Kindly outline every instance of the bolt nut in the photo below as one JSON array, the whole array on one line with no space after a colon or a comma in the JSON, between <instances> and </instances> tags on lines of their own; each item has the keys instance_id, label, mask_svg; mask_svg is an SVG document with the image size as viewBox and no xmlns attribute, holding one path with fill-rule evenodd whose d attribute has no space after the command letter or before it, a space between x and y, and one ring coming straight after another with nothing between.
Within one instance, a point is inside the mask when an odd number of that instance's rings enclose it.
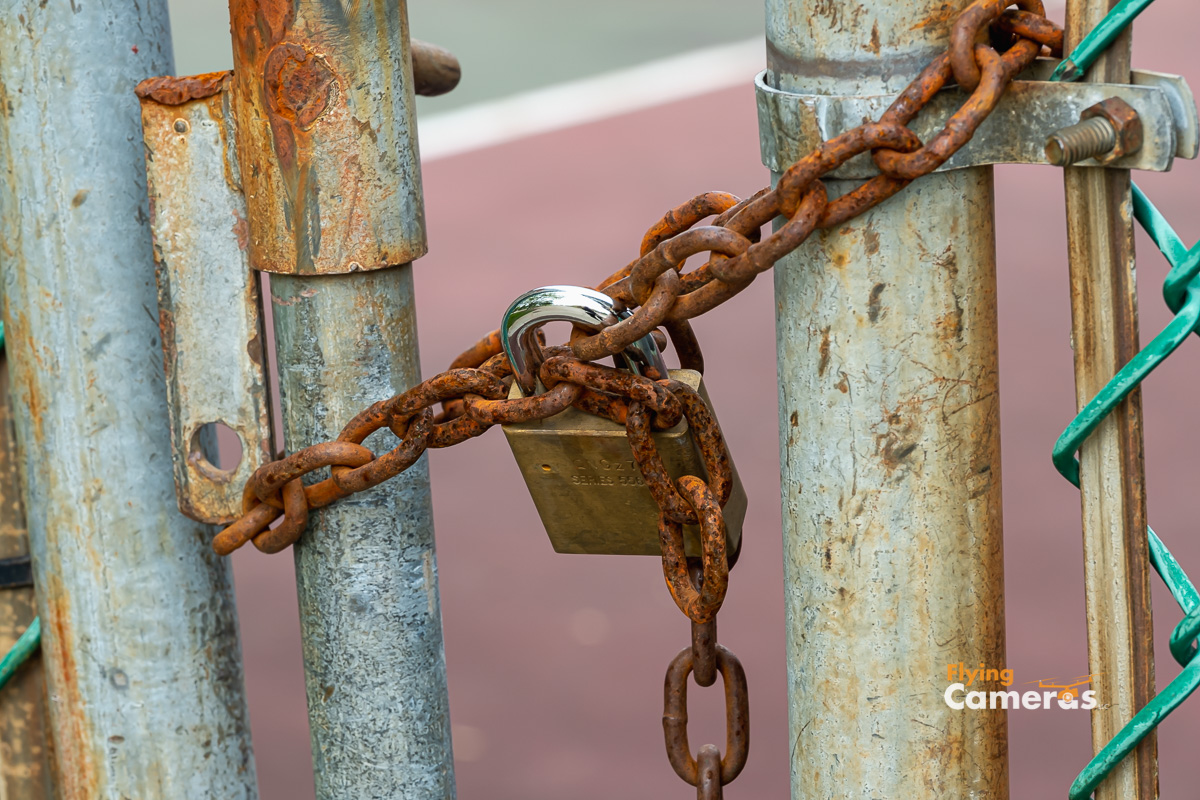
<instances>
[{"instance_id":1,"label":"bolt nut","mask_svg":"<svg viewBox=\"0 0 1200 800\"><path fill-rule=\"evenodd\" d=\"M1116 144L1109 152L1095 156L1098 162L1106 164L1139 150L1143 143L1143 128L1138 113L1126 102L1118 97L1110 97L1084 110L1081 114L1081 121L1098 116L1110 122L1116 134Z\"/></svg>"}]
</instances>

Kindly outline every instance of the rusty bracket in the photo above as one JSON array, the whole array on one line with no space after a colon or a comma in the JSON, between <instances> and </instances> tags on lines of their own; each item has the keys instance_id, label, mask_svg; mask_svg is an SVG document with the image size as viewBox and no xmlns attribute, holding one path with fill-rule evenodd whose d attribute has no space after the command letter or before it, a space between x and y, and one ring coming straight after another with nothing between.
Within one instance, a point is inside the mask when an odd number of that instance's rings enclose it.
<instances>
[{"instance_id":1,"label":"rusty bracket","mask_svg":"<svg viewBox=\"0 0 1200 800\"><path fill-rule=\"evenodd\" d=\"M1138 151L1104 165L1090 158L1075 166L1094 167L1102 166L1153 171L1169 171L1175 157L1194 159L1200 149L1196 101L1182 76L1134 70L1131 84L1070 83L1047 81L1058 60L1038 59L1009 89L969 142L936 171L1000 163L1048 164L1044 149L1047 135L1079 121L1081 111L1107 98L1120 97L1138 112L1144 129L1144 143ZM771 87L772 76L766 70L755 78L762 164L779 173L821 143L869 120L879 119L896 95L850 96L792 94ZM938 93L909 126L923 141L941 129L966 96L955 86ZM840 179L862 179L880 174L869 154L861 154L828 175Z\"/></svg>"},{"instance_id":2,"label":"rusty bracket","mask_svg":"<svg viewBox=\"0 0 1200 800\"><path fill-rule=\"evenodd\" d=\"M229 73L215 73L183 79L151 79L139 85L161 328L177 497L181 511L192 519L213 523L230 522L242 513L241 488L256 468L269 461L273 452L264 350L265 335L257 274L250 269L247 254L247 212L234 146ZM243 456L234 469L217 467L214 423L223 423L239 437Z\"/></svg>"},{"instance_id":3,"label":"rusty bracket","mask_svg":"<svg viewBox=\"0 0 1200 800\"><path fill-rule=\"evenodd\" d=\"M137 88L141 109L176 491L181 512L204 523L229 523L243 513L241 487L274 453L265 351L265 329L257 270L290 274L335 274L380 269L412 261L426 251L420 203L419 173L403 174L395 153L407 139L407 115L394 112L412 102L412 93L435 95L451 91L459 81L461 67L452 53L424 41L388 50L388 57L369 69L348 60L345 49L325 46L348 34L325 17L289 29L295 14L276 18L274 4L241 0L234 4L232 22L238 71L146 79ZM238 436L243 456L235 466L216 464L216 424L222 424ZM387 18L403 12L402 3L378 11ZM392 19L390 29L406 32L406 27Z\"/></svg>"}]
</instances>

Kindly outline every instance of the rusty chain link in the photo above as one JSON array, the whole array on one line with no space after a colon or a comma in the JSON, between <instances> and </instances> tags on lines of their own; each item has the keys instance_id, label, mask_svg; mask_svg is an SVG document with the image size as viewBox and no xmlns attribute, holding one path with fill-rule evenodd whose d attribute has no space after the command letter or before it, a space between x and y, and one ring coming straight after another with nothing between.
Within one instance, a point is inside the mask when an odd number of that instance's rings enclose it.
<instances>
[{"instance_id":1,"label":"rusty chain link","mask_svg":"<svg viewBox=\"0 0 1200 800\"><path fill-rule=\"evenodd\" d=\"M1061 56L1063 30L1045 17L1041 0L978 0L964 10L953 25L950 47L915 78L880 118L824 142L781 175L774 189L766 188L744 200L723 192L706 192L667 212L643 237L639 257L597 286L632 315L590 336L577 328L567 346L543 347L538 374L548 391L536 396L507 399L513 374L495 330L459 356L449 369L392 398L373 404L348 423L335 441L310 446L260 468L245 485L242 517L215 536L213 550L223 556L251 541L261 552L276 553L298 540L306 525L309 511L379 484L408 469L427 449L447 447L480 435L492 426L549 418L572 406L626 426L635 461L660 510L659 526L664 576L675 602L692 622L692 644L673 659L666 676L663 724L670 764L704 798L717 798L744 767L749 745L747 684L740 661L716 641L716 616L724 600L730 567L738 554L727 552L722 508L732 489L730 461L719 426L698 393L664 375L655 380L591 363L620 352L643 336L665 329L684 368L703 371L703 357L689 320L732 298L819 228L833 228L890 198L914 180L936 170L971 138L1014 78L1046 48ZM699 686L712 686L718 673L723 677L727 712L726 752L708 744L693 757L687 737L687 678L693 674ZM710 479L668 476L650 433L671 427L685 416L699 446ZM939 132L923 143L907 126L939 91L953 82L969 96ZM881 173L831 201L821 179L853 157L869 151ZM361 443L384 427L401 440L393 450L377 457ZM702 559L684 557L683 524L700 524ZM682 267L688 257L709 253L706 263L684 274ZM327 466L330 477L305 486L303 478ZM761 228L782 215L784 222L764 239Z\"/></svg>"},{"instance_id":2,"label":"rusty chain link","mask_svg":"<svg viewBox=\"0 0 1200 800\"><path fill-rule=\"evenodd\" d=\"M749 747L749 703L746 677L741 663L729 650L718 644L714 644L716 671L722 675L725 696L726 714L726 748L723 756L715 745L705 745L694 758L688 740L687 679L694 669L695 656L691 647L681 650L669 665L665 681L663 725L669 762L678 776L690 785L697 787L698 798L721 797L720 787L733 781L746 765Z\"/></svg>"}]
</instances>

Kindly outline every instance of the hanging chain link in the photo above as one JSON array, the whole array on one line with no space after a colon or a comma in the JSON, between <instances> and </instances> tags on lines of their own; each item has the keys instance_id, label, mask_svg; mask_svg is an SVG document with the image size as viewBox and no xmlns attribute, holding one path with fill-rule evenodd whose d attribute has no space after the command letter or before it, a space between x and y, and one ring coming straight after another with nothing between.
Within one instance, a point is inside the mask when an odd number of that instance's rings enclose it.
<instances>
[{"instance_id":1,"label":"hanging chain link","mask_svg":"<svg viewBox=\"0 0 1200 800\"><path fill-rule=\"evenodd\" d=\"M722 510L733 484L729 457L718 423L695 391L662 375L640 376L590 363L617 354L642 337L665 329L684 367L703 372L703 354L688 320L729 300L820 228L835 228L896 194L915 179L933 172L963 146L995 107L1010 82L1046 48L1061 56L1062 29L1045 18L1041 0L976 0L954 22L950 47L917 76L880 118L828 140L791 166L776 183L744 200L723 192L706 192L670 211L645 234L638 258L597 286L632 315L594 335L575 330L569 345L542 348L539 376L548 391L535 396L507 400L513 374L495 330L458 357L449 369L392 398L375 403L349 422L335 441L310 446L257 469L243 489L243 516L214 537L213 549L223 556L250 542L262 552L275 553L294 543L305 529L310 511L384 482L409 468L428 449L445 448L482 434L491 427L548 418L572 406L625 425L636 463L660 510L659 528L664 575L674 600L692 624L692 644L673 659L666 675L663 723L670 765L703 799L718 798L745 765L749 744L749 706L745 673L738 659L716 641L716 616L723 602L735 553L727 553ZM727 708L726 749L707 744L693 757L687 735L687 676L703 687L712 685L722 676ZM686 416L710 477L669 477L650 433L677 425ZM938 92L952 82L969 95L940 131L924 143L907 126ZM868 150L881 173L831 202L821 178ZM386 426L401 443L378 457L361 442ZM682 525L700 525L702 558L690 560L684 555ZM683 274L684 261L701 253L711 254L704 265ZM327 466L329 477L306 486L302 478ZM762 238L762 227L781 215L785 220L771 235Z\"/></svg>"}]
</instances>

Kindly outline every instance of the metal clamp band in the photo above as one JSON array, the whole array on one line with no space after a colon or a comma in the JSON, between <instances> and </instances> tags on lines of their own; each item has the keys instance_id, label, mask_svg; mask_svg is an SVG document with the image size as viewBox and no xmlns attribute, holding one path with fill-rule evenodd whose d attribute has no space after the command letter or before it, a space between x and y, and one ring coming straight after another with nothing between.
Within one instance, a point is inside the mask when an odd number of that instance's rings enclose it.
<instances>
[{"instance_id":1,"label":"metal clamp band","mask_svg":"<svg viewBox=\"0 0 1200 800\"><path fill-rule=\"evenodd\" d=\"M1194 159L1200 149L1196 102L1183 77L1135 70L1131 84L1064 83L1046 81L1058 61L1040 58L1019 80L1013 82L992 114L984 121L971 140L936 171L1000 163L1048 164L1044 150L1046 136L1079 120L1081 111L1109 97L1120 97L1138 112L1144 129L1144 145L1136 152L1105 165L1089 158L1076 166L1099 166L1154 171L1169 171L1175 157ZM893 101L896 95L854 96L808 95L781 91L768 84L774 78L766 70L755 77L762 163L774 172L781 172L821 143L869 120L878 119ZM963 93L953 86L937 94L910 126L923 141L940 129L962 101ZM861 154L828 175L838 179L864 179L880 174L869 154Z\"/></svg>"}]
</instances>

